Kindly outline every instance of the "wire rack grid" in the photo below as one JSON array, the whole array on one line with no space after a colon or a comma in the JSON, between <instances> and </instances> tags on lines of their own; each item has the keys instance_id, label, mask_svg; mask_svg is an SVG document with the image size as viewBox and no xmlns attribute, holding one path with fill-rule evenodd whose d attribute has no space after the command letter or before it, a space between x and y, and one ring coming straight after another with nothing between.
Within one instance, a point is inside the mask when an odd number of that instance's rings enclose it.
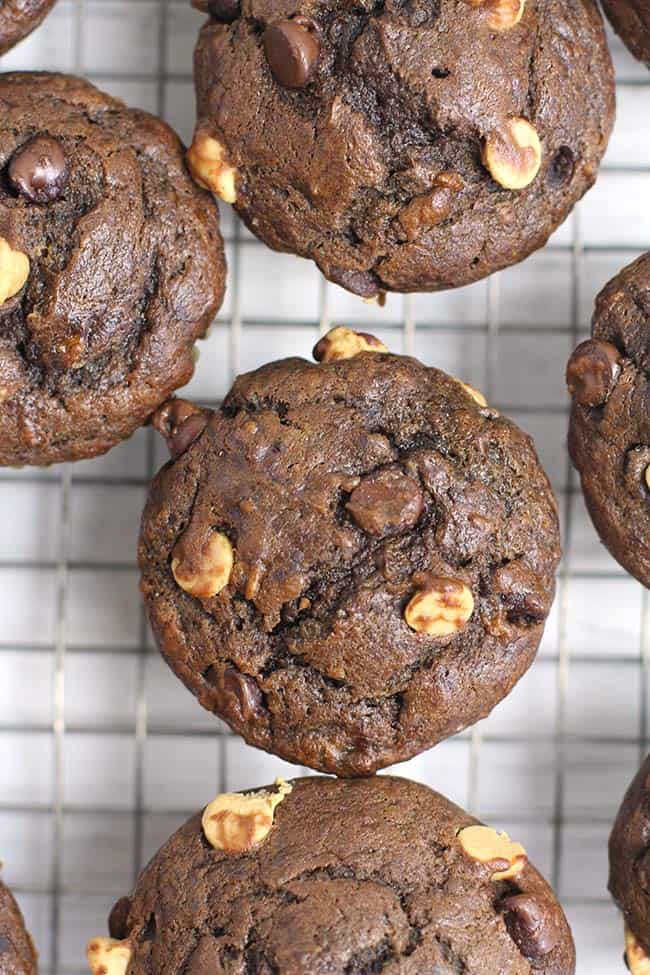
<instances>
[{"instance_id":1,"label":"wire rack grid","mask_svg":"<svg viewBox=\"0 0 650 975\"><path fill-rule=\"evenodd\" d=\"M602 550L589 523L565 450L567 406L562 369L571 347L587 333L594 295L615 271L650 246L650 135L643 123L650 93L650 76L611 37L617 70L619 121L599 182L544 250L519 266L471 287L436 296L390 297L384 309L373 309L321 280L311 264L265 250L224 210L222 223L230 266L228 296L186 394L203 402L218 402L236 373L285 354L307 354L316 337L333 322L360 323L378 333L388 345L443 367L486 391L491 401L532 433L560 500L565 551L556 602L536 664L504 703L482 724L404 765L399 771L436 787L484 819L515 834L555 885L574 927L581 975L621 972L621 924L606 892L606 839L620 796L649 745L650 599ZM135 541L148 479L165 458L151 431L145 429L102 459L44 470L0 471L0 853L40 950L42 975L73 975L84 970L83 947L90 934L103 932L110 904L130 888L143 863L180 822L219 790L251 787L297 770L246 746L199 706L164 667L152 644L137 592ZM200 21L184 0L61 0L44 26L2 61L3 70L18 68L77 71L112 93L168 119L187 141L194 123L190 56Z\"/></svg>"}]
</instances>

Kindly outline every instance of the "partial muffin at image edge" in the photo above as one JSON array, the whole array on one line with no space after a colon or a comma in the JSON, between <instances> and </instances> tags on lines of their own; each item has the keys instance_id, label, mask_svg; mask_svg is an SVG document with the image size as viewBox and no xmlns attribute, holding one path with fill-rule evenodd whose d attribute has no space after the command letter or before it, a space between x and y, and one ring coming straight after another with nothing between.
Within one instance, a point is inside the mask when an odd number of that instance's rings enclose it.
<instances>
[{"instance_id":1,"label":"partial muffin at image edge","mask_svg":"<svg viewBox=\"0 0 650 975\"><path fill-rule=\"evenodd\" d=\"M614 28L633 55L639 60L650 63L650 3L646 0L602 0L604 9Z\"/></svg>"},{"instance_id":2,"label":"partial muffin at image edge","mask_svg":"<svg viewBox=\"0 0 650 975\"><path fill-rule=\"evenodd\" d=\"M110 917L111 938L95 937L88 943L88 959L92 975L160 975L168 972L279 975L327 973L331 975L363 975L370 972L451 975L574 975L575 961L571 931L551 888L531 864L522 845L482 825L439 794L407 780L384 776L351 782L306 777L245 794L222 794L184 824L163 846L140 875L132 895L117 902Z\"/></svg>"},{"instance_id":3,"label":"partial muffin at image edge","mask_svg":"<svg viewBox=\"0 0 650 975\"><path fill-rule=\"evenodd\" d=\"M20 41L29 35L35 28L39 26L55 4L57 0L2 0L0 7L0 55L4 54Z\"/></svg>"},{"instance_id":4,"label":"partial muffin at image edge","mask_svg":"<svg viewBox=\"0 0 650 975\"><path fill-rule=\"evenodd\" d=\"M143 516L139 549L142 593L158 646L169 665L200 701L252 744L299 764L345 776L364 775L410 757L487 715L532 664L553 599L560 548L556 501L529 436L489 406L477 390L413 358L391 354L372 336L337 327L316 345L317 365L298 358L277 361L238 378L219 411L207 411L175 399L157 413L154 422L167 439L174 459L154 479Z\"/></svg>"},{"instance_id":5,"label":"partial muffin at image edge","mask_svg":"<svg viewBox=\"0 0 650 975\"><path fill-rule=\"evenodd\" d=\"M570 358L567 368L567 383L572 401L568 444L572 460L580 475L584 499L599 536L614 558L646 587L650 585L650 254L646 254L624 269L597 296L592 324L592 338L581 343Z\"/></svg>"},{"instance_id":6,"label":"partial muffin at image edge","mask_svg":"<svg viewBox=\"0 0 650 975\"><path fill-rule=\"evenodd\" d=\"M387 291L422 292L462 286L518 262L543 245L594 181L610 134L614 113L614 79L601 16L595 0L440 0L389 0L385 3L307 0L194 0L211 17L201 31L195 54L198 123L187 161L197 180L234 206L251 231L272 248L311 258L330 280L368 299Z\"/></svg>"},{"instance_id":7,"label":"partial muffin at image edge","mask_svg":"<svg viewBox=\"0 0 650 975\"><path fill-rule=\"evenodd\" d=\"M0 975L37 975L37 955L31 938L25 927L24 920L17 903L10 891L0 880Z\"/></svg>"},{"instance_id":8,"label":"partial muffin at image edge","mask_svg":"<svg viewBox=\"0 0 650 975\"><path fill-rule=\"evenodd\" d=\"M195 185L185 168L183 146L168 125L103 93L81 78L47 73L0 74L0 427L0 465L46 464L95 456L130 435L174 390L189 380L194 368L194 340L203 336L222 302L225 280L225 263L216 205L210 195Z\"/></svg>"},{"instance_id":9,"label":"partial muffin at image edge","mask_svg":"<svg viewBox=\"0 0 650 975\"><path fill-rule=\"evenodd\" d=\"M609 843L609 889L625 918L625 949L626 961L632 975L646 975L650 970L650 754L646 759L627 791L613 827Z\"/></svg>"}]
</instances>

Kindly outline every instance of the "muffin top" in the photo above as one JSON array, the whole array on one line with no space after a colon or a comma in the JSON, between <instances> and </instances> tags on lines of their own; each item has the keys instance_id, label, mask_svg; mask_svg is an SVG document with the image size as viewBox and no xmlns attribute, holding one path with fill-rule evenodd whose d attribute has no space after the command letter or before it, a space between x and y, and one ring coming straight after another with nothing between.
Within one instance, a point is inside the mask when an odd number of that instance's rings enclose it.
<instances>
[{"instance_id":1,"label":"muffin top","mask_svg":"<svg viewBox=\"0 0 650 975\"><path fill-rule=\"evenodd\" d=\"M628 963L633 975L643 975L650 965L650 754L629 787L614 824L609 843L609 860L610 864L609 889L624 915L628 931L627 938ZM646 967L639 967L643 960Z\"/></svg>"},{"instance_id":2,"label":"muffin top","mask_svg":"<svg viewBox=\"0 0 650 975\"><path fill-rule=\"evenodd\" d=\"M122 955L130 975L185 972L189 975L217 972L227 975L359 975L376 971L391 975L457 975L573 975L574 953L570 930L551 889L528 861L523 847L475 821L439 794L406 780L381 776L352 782L314 777L276 785L261 792L221 796L180 828L154 857L140 876L132 897L117 903L110 928L117 942L95 937L89 944L89 959L94 975L103 964L114 975L110 960Z\"/></svg>"},{"instance_id":3,"label":"muffin top","mask_svg":"<svg viewBox=\"0 0 650 975\"><path fill-rule=\"evenodd\" d=\"M647 0L603 0L603 7L610 21L621 38L634 56L638 59L650 63L650 7Z\"/></svg>"},{"instance_id":4,"label":"muffin top","mask_svg":"<svg viewBox=\"0 0 650 975\"><path fill-rule=\"evenodd\" d=\"M612 127L614 105L613 75L600 13L594 0L337 0L196 0L212 16L201 31L194 59L199 118L189 161L196 178L235 206L252 232L271 247L313 259L329 279L367 298L383 291L428 291L464 285L520 260L542 245L593 182Z\"/></svg>"},{"instance_id":5,"label":"muffin top","mask_svg":"<svg viewBox=\"0 0 650 975\"><path fill-rule=\"evenodd\" d=\"M164 658L207 708L217 713L250 743L299 763L341 775L366 774L417 753L487 714L532 663L552 601L559 546L556 503L529 436L488 406L479 392L413 358L389 354L377 340L339 327L317 345L318 365L297 358L278 361L238 378L219 411L211 413L174 400L156 418L176 457L155 477L143 517L139 555L146 608Z\"/></svg>"},{"instance_id":6,"label":"muffin top","mask_svg":"<svg viewBox=\"0 0 650 975\"><path fill-rule=\"evenodd\" d=\"M37 956L31 938L25 928L23 918L17 903L8 889L0 880L0 975L36 975L37 969Z\"/></svg>"},{"instance_id":7,"label":"muffin top","mask_svg":"<svg viewBox=\"0 0 650 975\"><path fill-rule=\"evenodd\" d=\"M586 504L602 540L614 557L645 586L650 586L650 254L646 254L624 269L608 283L597 298L592 325L592 338L580 344L570 359L567 369L567 381L573 400L569 436L569 450L580 475Z\"/></svg>"},{"instance_id":8,"label":"muffin top","mask_svg":"<svg viewBox=\"0 0 650 975\"><path fill-rule=\"evenodd\" d=\"M57 0L3 0L0 4L0 55L4 54L20 41L32 32L42 21L54 5Z\"/></svg>"},{"instance_id":9,"label":"muffin top","mask_svg":"<svg viewBox=\"0 0 650 975\"><path fill-rule=\"evenodd\" d=\"M193 341L204 333L223 297L225 267L216 206L210 196L195 185L184 168L183 147L168 125L146 113L131 109L81 79L37 72L0 75L0 332L0 464L43 464L91 456L104 451L131 432L193 372Z\"/></svg>"}]
</instances>

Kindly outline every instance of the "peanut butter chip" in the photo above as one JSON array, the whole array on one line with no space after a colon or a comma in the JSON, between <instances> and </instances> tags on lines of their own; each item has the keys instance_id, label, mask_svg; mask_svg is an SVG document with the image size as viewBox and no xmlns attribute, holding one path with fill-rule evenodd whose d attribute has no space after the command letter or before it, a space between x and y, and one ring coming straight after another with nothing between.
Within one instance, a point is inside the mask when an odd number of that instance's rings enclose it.
<instances>
[{"instance_id":1,"label":"peanut butter chip","mask_svg":"<svg viewBox=\"0 0 650 975\"><path fill-rule=\"evenodd\" d=\"M485 140L482 153L482 160L495 182L508 190L521 190L528 186L536 177L540 169L542 156L541 144L536 130L526 119L514 117L508 119L500 126L488 134Z\"/></svg>"},{"instance_id":2,"label":"peanut butter chip","mask_svg":"<svg viewBox=\"0 0 650 975\"><path fill-rule=\"evenodd\" d=\"M440 577L429 578L428 584L411 598L405 610L405 619L410 628L417 632L432 636L446 636L460 631L471 617L474 609L474 598L470 589L459 579Z\"/></svg>"},{"instance_id":3,"label":"peanut butter chip","mask_svg":"<svg viewBox=\"0 0 650 975\"><path fill-rule=\"evenodd\" d=\"M107 937L95 937L88 943L86 951L88 964L92 975L126 975L131 956L131 948L128 941L122 941Z\"/></svg>"},{"instance_id":4,"label":"peanut butter chip","mask_svg":"<svg viewBox=\"0 0 650 975\"><path fill-rule=\"evenodd\" d=\"M249 851L264 840L272 828L275 809L293 789L292 785L279 778L275 781L276 791L271 792L264 790L253 793L227 793L220 795L207 806L202 817L202 829L207 840L214 848L230 853L240 853Z\"/></svg>"},{"instance_id":5,"label":"peanut butter chip","mask_svg":"<svg viewBox=\"0 0 650 975\"><path fill-rule=\"evenodd\" d=\"M29 258L23 252L13 249L6 239L0 237L0 305L18 293L24 285L29 275L30 265Z\"/></svg>"},{"instance_id":6,"label":"peanut butter chip","mask_svg":"<svg viewBox=\"0 0 650 975\"><path fill-rule=\"evenodd\" d=\"M235 186L237 170L227 162L225 147L220 142L197 129L186 157L188 169L196 182L202 187L211 191L225 202L232 204L236 202L237 195Z\"/></svg>"},{"instance_id":7,"label":"peanut butter chip","mask_svg":"<svg viewBox=\"0 0 650 975\"><path fill-rule=\"evenodd\" d=\"M650 464L647 468L646 466L645 475L645 479L646 485L650 490Z\"/></svg>"},{"instance_id":8,"label":"peanut butter chip","mask_svg":"<svg viewBox=\"0 0 650 975\"><path fill-rule=\"evenodd\" d=\"M322 363L351 358L363 352L388 352L387 347L376 337L367 333L357 332L347 328L340 326L329 331L314 347L313 354L315 360Z\"/></svg>"},{"instance_id":9,"label":"peanut butter chip","mask_svg":"<svg viewBox=\"0 0 650 975\"><path fill-rule=\"evenodd\" d=\"M474 401L478 405L482 408L486 408L488 405L486 398L481 392L469 384L468 384L458 379L456 380L463 389Z\"/></svg>"},{"instance_id":10,"label":"peanut butter chip","mask_svg":"<svg viewBox=\"0 0 650 975\"><path fill-rule=\"evenodd\" d=\"M650 975L650 960L642 947L630 929L626 925L625 930L625 953L627 965L632 975Z\"/></svg>"},{"instance_id":11,"label":"peanut butter chip","mask_svg":"<svg viewBox=\"0 0 650 975\"><path fill-rule=\"evenodd\" d=\"M472 859L484 864L494 864L498 869L491 875L491 880L495 882L514 878L521 872L527 861L526 851L521 844L511 841L507 833L499 833L490 827L479 825L463 828L458 835L459 842L464 852Z\"/></svg>"},{"instance_id":12,"label":"peanut butter chip","mask_svg":"<svg viewBox=\"0 0 650 975\"><path fill-rule=\"evenodd\" d=\"M510 880L520 874L528 861L528 856L521 843L514 843L506 833L499 833L488 826L468 826L458 834L458 839L465 853L473 860L492 865L498 868L491 878L495 883L500 880Z\"/></svg>"},{"instance_id":13,"label":"peanut butter chip","mask_svg":"<svg viewBox=\"0 0 650 975\"><path fill-rule=\"evenodd\" d=\"M179 539L172 552L171 569L175 580L180 587L194 597L202 599L212 598L226 587L230 579L234 562L234 554L232 546L227 536L218 532L211 532L198 552L185 543L184 536Z\"/></svg>"},{"instance_id":14,"label":"peanut butter chip","mask_svg":"<svg viewBox=\"0 0 650 975\"><path fill-rule=\"evenodd\" d=\"M494 31L506 31L517 25L523 16L526 0L469 0L474 7L482 7L488 12L488 26Z\"/></svg>"}]
</instances>

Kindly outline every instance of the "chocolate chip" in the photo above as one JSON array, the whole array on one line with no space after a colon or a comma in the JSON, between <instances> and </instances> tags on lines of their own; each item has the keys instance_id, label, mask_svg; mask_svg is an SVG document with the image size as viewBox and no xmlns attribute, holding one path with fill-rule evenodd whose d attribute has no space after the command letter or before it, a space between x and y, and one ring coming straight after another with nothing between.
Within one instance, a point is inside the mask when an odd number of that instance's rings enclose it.
<instances>
[{"instance_id":1,"label":"chocolate chip","mask_svg":"<svg viewBox=\"0 0 650 975\"><path fill-rule=\"evenodd\" d=\"M519 894L505 899L501 904L507 929L514 942L525 957L529 959L537 959L550 953L560 941L560 931L555 913L551 905L526 894Z\"/></svg>"},{"instance_id":2,"label":"chocolate chip","mask_svg":"<svg viewBox=\"0 0 650 975\"><path fill-rule=\"evenodd\" d=\"M216 20L227 23L233 22L240 14L240 0L208 0L207 7L208 13Z\"/></svg>"},{"instance_id":3,"label":"chocolate chip","mask_svg":"<svg viewBox=\"0 0 650 975\"><path fill-rule=\"evenodd\" d=\"M195 414L191 416L180 425L168 445L172 458L176 459L184 453L187 449L200 435L206 427L208 420L207 416L203 414Z\"/></svg>"},{"instance_id":4,"label":"chocolate chip","mask_svg":"<svg viewBox=\"0 0 650 975\"><path fill-rule=\"evenodd\" d=\"M566 380L569 391L576 401L585 407L594 407L602 405L609 396L620 371L618 361L620 354L617 348L611 343L595 339L590 339L577 346L567 365Z\"/></svg>"},{"instance_id":5,"label":"chocolate chip","mask_svg":"<svg viewBox=\"0 0 650 975\"><path fill-rule=\"evenodd\" d=\"M522 560L514 560L496 570L493 576L493 584L506 608L508 618L510 622L522 622L526 620L532 624L544 622L550 609L548 596L537 574Z\"/></svg>"},{"instance_id":6,"label":"chocolate chip","mask_svg":"<svg viewBox=\"0 0 650 975\"><path fill-rule=\"evenodd\" d=\"M110 913L108 921L109 935L118 940L123 940L127 938L130 932L130 927L128 924L128 917L131 906L131 901L129 897L121 897L114 905Z\"/></svg>"},{"instance_id":7,"label":"chocolate chip","mask_svg":"<svg viewBox=\"0 0 650 975\"><path fill-rule=\"evenodd\" d=\"M292 89L305 87L309 82L320 52L320 44L316 33L308 27L303 20L281 20L267 27L263 39L264 49L269 66L274 77L283 87Z\"/></svg>"},{"instance_id":8,"label":"chocolate chip","mask_svg":"<svg viewBox=\"0 0 650 975\"><path fill-rule=\"evenodd\" d=\"M9 939L3 936L0 936L0 955L7 953L12 947L12 943Z\"/></svg>"},{"instance_id":9,"label":"chocolate chip","mask_svg":"<svg viewBox=\"0 0 650 975\"><path fill-rule=\"evenodd\" d=\"M331 281L347 290L364 298L373 298L381 293L381 287L378 278L370 271L350 271L337 267L331 267L326 275Z\"/></svg>"},{"instance_id":10,"label":"chocolate chip","mask_svg":"<svg viewBox=\"0 0 650 975\"><path fill-rule=\"evenodd\" d=\"M151 422L155 429L165 438L171 457L175 459L182 455L204 430L209 420L209 413L184 400L172 398L153 414Z\"/></svg>"},{"instance_id":11,"label":"chocolate chip","mask_svg":"<svg viewBox=\"0 0 650 975\"><path fill-rule=\"evenodd\" d=\"M220 686L224 694L239 712L242 719L248 721L258 716L262 710L262 695L255 681L250 677L241 673L235 668L227 668L223 673L220 682Z\"/></svg>"},{"instance_id":12,"label":"chocolate chip","mask_svg":"<svg viewBox=\"0 0 650 975\"><path fill-rule=\"evenodd\" d=\"M547 174L547 181L551 187L558 188L565 185L572 179L575 169L575 157L573 151L567 146L561 146L552 159Z\"/></svg>"},{"instance_id":13,"label":"chocolate chip","mask_svg":"<svg viewBox=\"0 0 650 975\"><path fill-rule=\"evenodd\" d=\"M31 202L44 203L56 200L61 194L67 182L68 173L66 159L60 143L51 137L39 136L34 138L15 151L10 161L8 173L10 182L16 191Z\"/></svg>"},{"instance_id":14,"label":"chocolate chip","mask_svg":"<svg viewBox=\"0 0 650 975\"><path fill-rule=\"evenodd\" d=\"M390 467L370 475L362 480L352 493L346 507L359 527L371 535L382 537L412 528L420 518L424 510L424 496L418 484L396 467Z\"/></svg>"}]
</instances>

